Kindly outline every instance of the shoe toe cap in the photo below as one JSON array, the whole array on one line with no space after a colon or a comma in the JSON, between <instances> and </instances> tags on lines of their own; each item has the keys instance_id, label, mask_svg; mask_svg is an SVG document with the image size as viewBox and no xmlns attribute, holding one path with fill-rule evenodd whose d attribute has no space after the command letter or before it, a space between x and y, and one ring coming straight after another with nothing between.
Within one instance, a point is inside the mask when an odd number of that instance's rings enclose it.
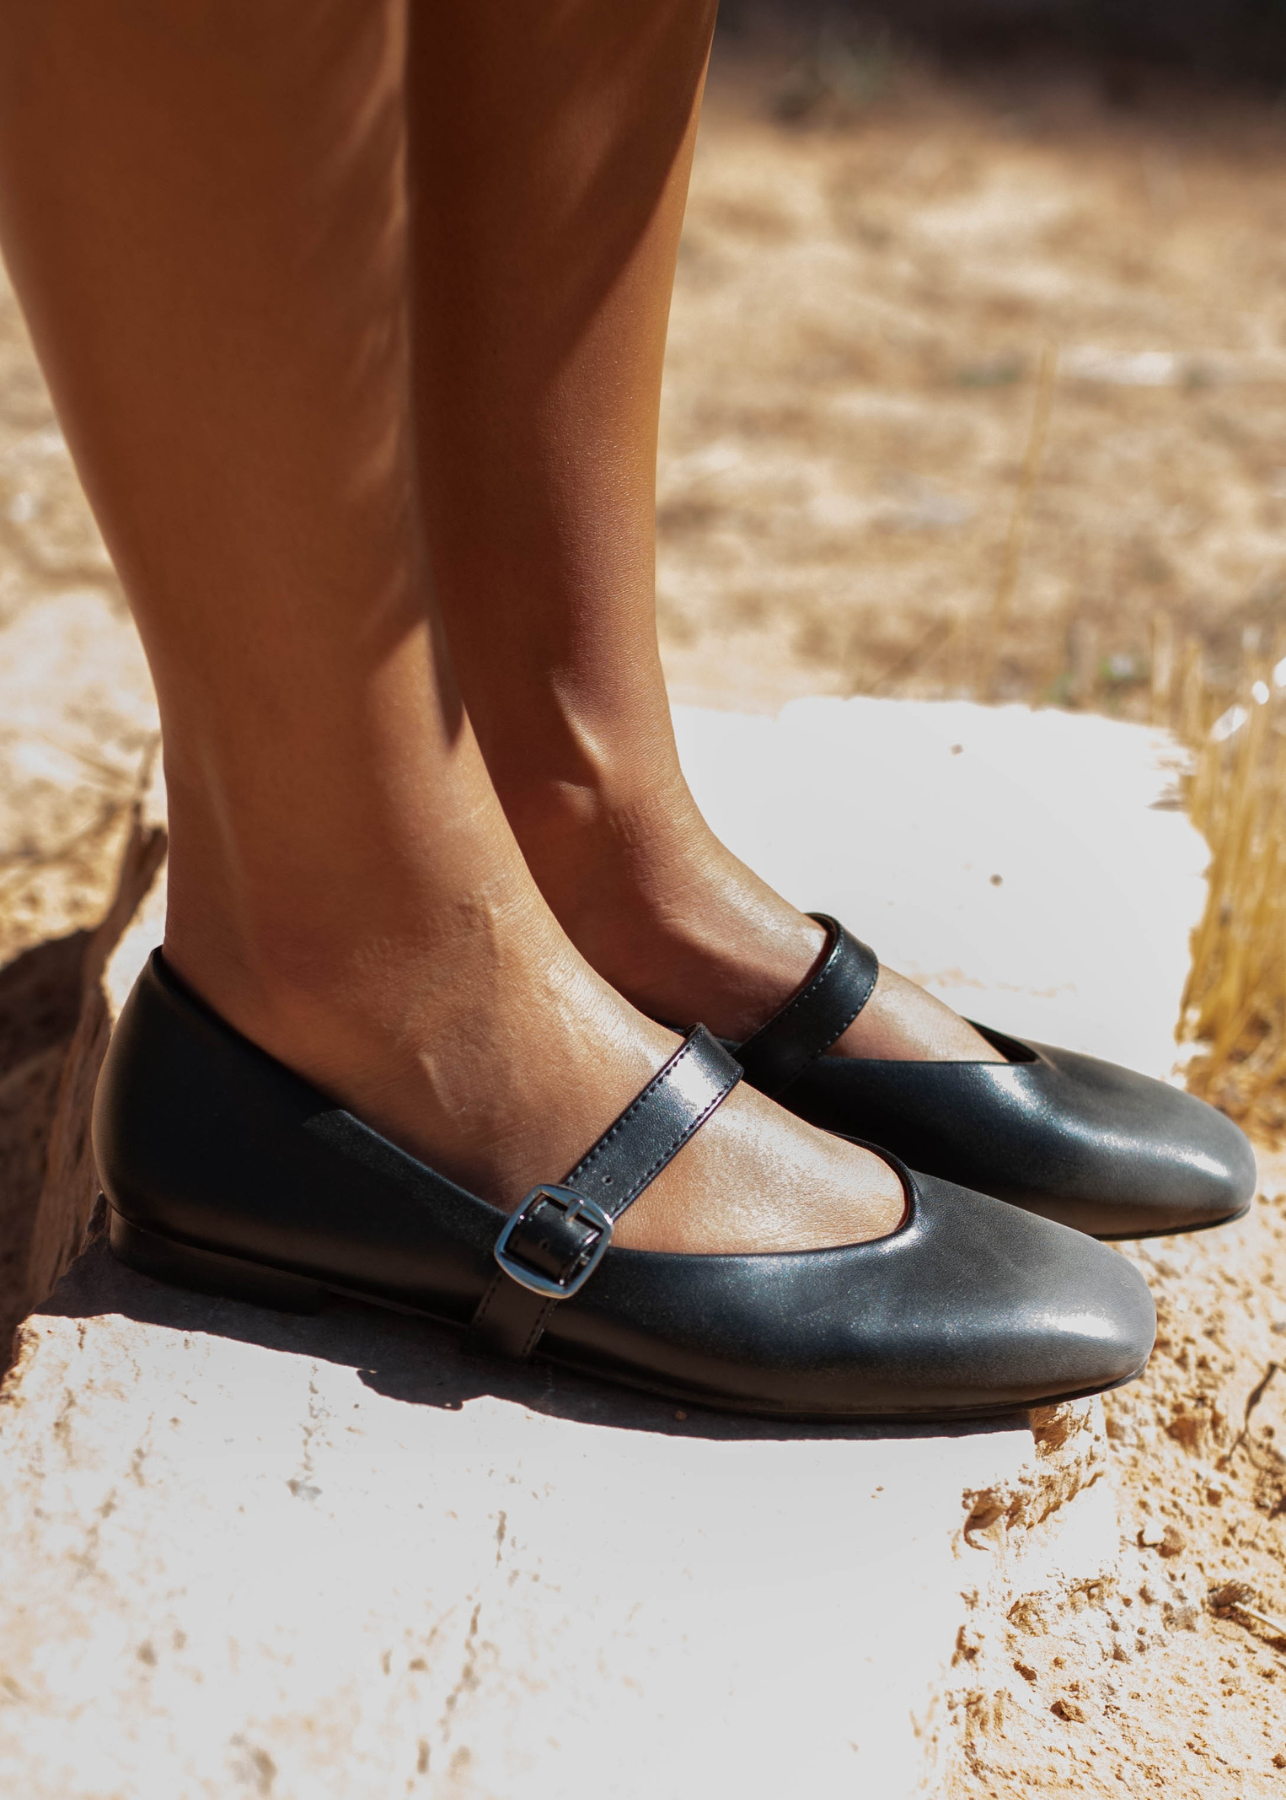
<instances>
[{"instance_id":1,"label":"shoe toe cap","mask_svg":"<svg viewBox=\"0 0 1286 1800\"><path fill-rule=\"evenodd\" d=\"M1248 1138L1232 1120L1196 1097L1157 1082L1154 1115L1148 1127L1135 1130L1121 1147L1120 1194L1111 1228L1115 1235L1193 1229L1223 1222L1242 1214L1254 1196L1257 1180L1256 1160Z\"/></svg>"},{"instance_id":2,"label":"shoe toe cap","mask_svg":"<svg viewBox=\"0 0 1286 1800\"><path fill-rule=\"evenodd\" d=\"M1093 1391L1118 1385L1138 1374L1148 1362L1155 1336L1156 1318L1152 1295L1142 1274L1123 1254L1068 1231L1079 1242L1059 1245L1057 1258L1051 1259L1052 1291L1046 1300L1051 1337L1068 1372L1076 1370L1080 1378L1069 1391Z\"/></svg>"},{"instance_id":3,"label":"shoe toe cap","mask_svg":"<svg viewBox=\"0 0 1286 1800\"><path fill-rule=\"evenodd\" d=\"M925 1263L926 1281L914 1300L903 1293L900 1304L919 1314L912 1337L933 1348L928 1357L938 1378L976 1394L979 1405L988 1392L1007 1405L1035 1404L1100 1391L1130 1380L1146 1366L1155 1335L1155 1308L1146 1281L1125 1255L1071 1228L949 1183L917 1176L923 1220L936 1243Z\"/></svg>"},{"instance_id":4,"label":"shoe toe cap","mask_svg":"<svg viewBox=\"0 0 1286 1800\"><path fill-rule=\"evenodd\" d=\"M1177 1087L1097 1059L1039 1045L1045 1067L1034 1078L1030 1169L1024 1169L1020 1156L1003 1196L1096 1236L1121 1238L1182 1232L1224 1222L1242 1213L1254 1195L1257 1177L1254 1152L1246 1136L1234 1122L1209 1104ZM1026 1172L1031 1178L1025 1194L1021 1178Z\"/></svg>"}]
</instances>

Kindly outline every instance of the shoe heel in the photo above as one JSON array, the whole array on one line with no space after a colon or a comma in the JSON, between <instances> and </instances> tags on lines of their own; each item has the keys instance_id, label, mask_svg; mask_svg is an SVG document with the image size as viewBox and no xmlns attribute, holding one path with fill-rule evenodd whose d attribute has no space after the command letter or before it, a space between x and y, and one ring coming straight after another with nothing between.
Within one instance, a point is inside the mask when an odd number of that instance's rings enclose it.
<instances>
[{"instance_id":1,"label":"shoe heel","mask_svg":"<svg viewBox=\"0 0 1286 1800\"><path fill-rule=\"evenodd\" d=\"M127 1266L154 1279L191 1290L285 1311L310 1314L319 1310L327 1290L308 1279L217 1253L184 1245L137 1226L109 1207L109 1243L114 1256Z\"/></svg>"}]
</instances>

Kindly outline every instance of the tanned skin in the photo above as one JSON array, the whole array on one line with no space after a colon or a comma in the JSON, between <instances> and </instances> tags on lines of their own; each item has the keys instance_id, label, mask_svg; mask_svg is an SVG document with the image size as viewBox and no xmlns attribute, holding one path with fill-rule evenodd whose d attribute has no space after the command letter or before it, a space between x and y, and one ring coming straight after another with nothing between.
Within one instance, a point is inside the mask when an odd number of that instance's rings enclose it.
<instances>
[{"instance_id":1,"label":"tanned skin","mask_svg":"<svg viewBox=\"0 0 1286 1800\"><path fill-rule=\"evenodd\" d=\"M408 1149L503 1207L566 1171L676 1047L657 1017L751 1030L808 972L821 935L717 845L691 802L674 757L652 613L652 482L664 328L712 19L706 0L387 0L43 0L0 17L0 239L77 466L137 619L161 704L171 831L166 957L226 1020ZM631 1209L616 1233L623 1245L699 1252L802 1249L882 1235L903 1216L901 1184L881 1159L809 1128L743 1085ZM899 1055L982 1055L968 1026L890 974L840 1050Z\"/></svg>"}]
</instances>

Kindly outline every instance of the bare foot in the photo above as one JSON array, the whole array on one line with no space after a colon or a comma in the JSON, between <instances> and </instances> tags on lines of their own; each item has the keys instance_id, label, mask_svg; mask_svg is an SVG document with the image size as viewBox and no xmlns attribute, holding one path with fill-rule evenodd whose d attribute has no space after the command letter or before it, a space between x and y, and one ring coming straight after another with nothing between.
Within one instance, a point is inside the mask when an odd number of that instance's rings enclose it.
<instances>
[{"instance_id":1,"label":"bare foot","mask_svg":"<svg viewBox=\"0 0 1286 1800\"><path fill-rule=\"evenodd\" d=\"M638 1013L585 964L532 893L530 906L496 917L450 944L385 947L364 943L307 964L323 973L302 979L299 959L285 959L291 974L261 965L252 976L167 940L167 957L225 1019L397 1143L483 1197L511 1211L536 1183L560 1180L678 1047L674 1034ZM902 1183L882 1159L802 1123L743 1084L739 1086L624 1216L616 1240L627 1247L702 1253L797 1251L871 1239L895 1230L905 1213Z\"/></svg>"},{"instance_id":2,"label":"bare foot","mask_svg":"<svg viewBox=\"0 0 1286 1800\"><path fill-rule=\"evenodd\" d=\"M511 808L509 813L530 868L567 935L596 970L646 1014L686 1028L699 1020L719 1036L740 1041L758 1029L806 979L826 944L825 930L774 892L716 839L684 790L626 809L597 808L591 821L577 819L569 807ZM860 1015L829 1053L856 1058L997 1062L1006 1060L968 1022L916 984L882 965L876 988Z\"/></svg>"}]
</instances>

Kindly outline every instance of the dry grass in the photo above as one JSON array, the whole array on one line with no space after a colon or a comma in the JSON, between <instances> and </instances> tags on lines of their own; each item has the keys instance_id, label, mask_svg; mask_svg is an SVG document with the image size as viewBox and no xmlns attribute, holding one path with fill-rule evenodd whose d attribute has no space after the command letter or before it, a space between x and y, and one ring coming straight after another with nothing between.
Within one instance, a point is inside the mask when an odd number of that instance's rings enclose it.
<instances>
[{"instance_id":1,"label":"dry grass","mask_svg":"<svg viewBox=\"0 0 1286 1800\"><path fill-rule=\"evenodd\" d=\"M1286 1127L1286 657L1249 670L1239 700L1210 720L1198 649L1190 658L1188 677L1179 696L1183 732L1196 750L1190 795L1190 812L1212 850L1206 911L1193 939L1193 956L1180 1027L1181 1036L1201 1046L1189 1069L1189 1085L1261 1135L1279 1138Z\"/></svg>"}]
</instances>

